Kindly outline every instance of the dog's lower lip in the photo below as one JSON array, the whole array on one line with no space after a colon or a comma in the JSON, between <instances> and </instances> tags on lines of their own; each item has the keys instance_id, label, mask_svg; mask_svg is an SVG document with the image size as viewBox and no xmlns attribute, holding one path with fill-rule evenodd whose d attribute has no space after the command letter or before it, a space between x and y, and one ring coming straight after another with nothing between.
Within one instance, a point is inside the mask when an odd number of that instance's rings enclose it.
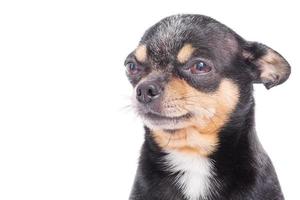
<instances>
[{"instance_id":1,"label":"dog's lower lip","mask_svg":"<svg viewBox=\"0 0 300 200\"><path fill-rule=\"evenodd\" d=\"M179 120L186 119L191 117L191 114L189 113L179 116L173 117L166 116L158 114L151 112L149 112L145 114L146 117L151 119L162 120Z\"/></svg>"}]
</instances>

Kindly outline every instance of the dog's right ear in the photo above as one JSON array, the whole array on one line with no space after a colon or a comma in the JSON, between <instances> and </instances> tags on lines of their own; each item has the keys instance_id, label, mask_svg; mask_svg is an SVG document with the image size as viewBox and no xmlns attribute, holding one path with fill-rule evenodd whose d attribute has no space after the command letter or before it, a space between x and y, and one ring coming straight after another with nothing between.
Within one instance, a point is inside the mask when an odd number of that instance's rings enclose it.
<instances>
[{"instance_id":1,"label":"dog's right ear","mask_svg":"<svg viewBox=\"0 0 300 200\"><path fill-rule=\"evenodd\" d=\"M263 44L255 42L247 42L243 49L242 55L244 60L249 66L250 72L254 83L263 83L266 88L269 89L286 81L289 76L291 71L289 63L277 52L269 47Z\"/></svg>"}]
</instances>

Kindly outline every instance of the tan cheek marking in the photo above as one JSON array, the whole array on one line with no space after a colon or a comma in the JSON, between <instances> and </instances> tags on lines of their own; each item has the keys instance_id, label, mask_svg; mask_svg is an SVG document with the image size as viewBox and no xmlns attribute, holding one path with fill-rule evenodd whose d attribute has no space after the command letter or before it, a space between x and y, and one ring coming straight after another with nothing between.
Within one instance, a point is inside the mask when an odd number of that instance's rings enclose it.
<instances>
[{"instance_id":1,"label":"tan cheek marking","mask_svg":"<svg viewBox=\"0 0 300 200\"><path fill-rule=\"evenodd\" d=\"M180 50L178 53L177 58L177 59L180 63L184 63L191 57L193 52L194 52L195 48L190 44L185 44Z\"/></svg>"},{"instance_id":2,"label":"tan cheek marking","mask_svg":"<svg viewBox=\"0 0 300 200\"><path fill-rule=\"evenodd\" d=\"M141 62L145 62L147 58L147 49L145 45L140 45L140 47L139 45L135 51L135 56L137 60Z\"/></svg>"},{"instance_id":3,"label":"tan cheek marking","mask_svg":"<svg viewBox=\"0 0 300 200\"><path fill-rule=\"evenodd\" d=\"M186 122L186 128L180 129L173 133L170 133L160 130L153 132L154 138L158 145L167 151L174 150L192 154L199 154L205 156L207 156L214 152L217 148L219 140L218 134L220 129L227 121L231 113L237 104L239 97L239 91L237 86L233 82L228 79L224 79L220 84L219 88L216 92L208 94L199 91L191 87L184 81L180 79L175 79L170 82L166 88L166 98L177 98L191 96L192 100L181 101L178 106L186 106L187 109L191 110L195 110L199 109L203 113L193 117ZM209 109L214 110L214 113L206 112ZM190 105L189 101L194 103Z\"/></svg>"}]
</instances>

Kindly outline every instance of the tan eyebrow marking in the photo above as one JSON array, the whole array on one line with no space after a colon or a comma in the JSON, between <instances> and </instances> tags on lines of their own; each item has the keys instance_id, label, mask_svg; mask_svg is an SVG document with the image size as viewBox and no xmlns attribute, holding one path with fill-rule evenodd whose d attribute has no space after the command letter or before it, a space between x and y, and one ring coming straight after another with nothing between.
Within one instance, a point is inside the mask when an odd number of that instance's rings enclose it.
<instances>
[{"instance_id":1,"label":"tan eyebrow marking","mask_svg":"<svg viewBox=\"0 0 300 200\"><path fill-rule=\"evenodd\" d=\"M184 63L191 57L193 52L194 52L195 48L190 44L185 44L180 50L177 55L177 59L180 63Z\"/></svg>"},{"instance_id":2,"label":"tan eyebrow marking","mask_svg":"<svg viewBox=\"0 0 300 200\"><path fill-rule=\"evenodd\" d=\"M135 51L135 55L136 59L140 62L145 62L147 58L147 49L145 45L140 45L140 47L139 45Z\"/></svg>"}]
</instances>

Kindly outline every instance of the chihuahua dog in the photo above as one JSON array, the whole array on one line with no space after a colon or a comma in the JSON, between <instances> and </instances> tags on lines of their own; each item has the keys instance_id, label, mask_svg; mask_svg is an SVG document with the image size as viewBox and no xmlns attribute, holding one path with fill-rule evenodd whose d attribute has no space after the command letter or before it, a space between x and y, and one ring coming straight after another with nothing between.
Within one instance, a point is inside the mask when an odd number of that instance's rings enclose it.
<instances>
[{"instance_id":1,"label":"chihuahua dog","mask_svg":"<svg viewBox=\"0 0 300 200\"><path fill-rule=\"evenodd\" d=\"M174 15L166 18L149 28L145 33L136 49L127 57L125 64L128 77L134 88L133 106L145 125L145 141L142 147L136 176L130 198L132 200L280 200L284 199L276 174L270 159L262 147L256 135L254 113L253 83L261 83L268 89L280 84L287 80L290 74L290 65L279 53L264 44L247 41L230 29L212 18L200 15Z\"/></svg>"}]
</instances>

